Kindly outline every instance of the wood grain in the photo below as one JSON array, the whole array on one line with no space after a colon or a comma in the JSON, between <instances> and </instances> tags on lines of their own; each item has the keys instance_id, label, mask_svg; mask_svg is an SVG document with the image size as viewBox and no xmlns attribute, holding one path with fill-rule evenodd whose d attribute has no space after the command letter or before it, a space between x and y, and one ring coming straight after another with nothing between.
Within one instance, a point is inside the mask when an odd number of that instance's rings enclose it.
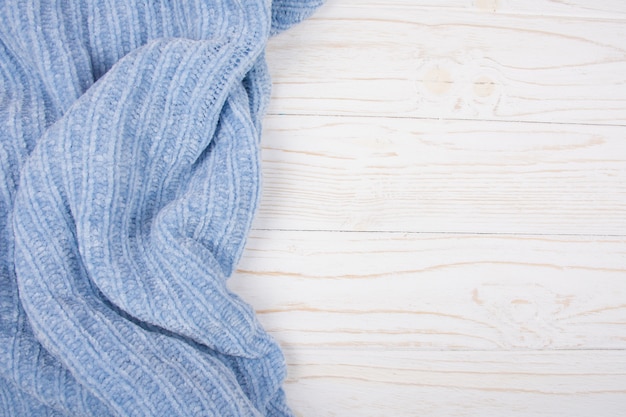
<instances>
[{"instance_id":1,"label":"wood grain","mask_svg":"<svg viewBox=\"0 0 626 417\"><path fill-rule=\"evenodd\" d=\"M238 271L230 282L231 288L255 308L263 324L286 347L344 347L356 350L363 348L466 349L496 350L515 349L623 349L626 344L626 240L621 238L550 237L422 234L255 231L250 238Z\"/></svg>"},{"instance_id":2,"label":"wood grain","mask_svg":"<svg viewBox=\"0 0 626 417\"><path fill-rule=\"evenodd\" d=\"M431 118L609 124L622 124L626 117L626 26L620 20L479 13L442 9L425 10L409 6L387 7L352 7L337 0L309 21L271 40L268 50L268 58L275 85L270 110L272 114L356 115Z\"/></svg>"},{"instance_id":3,"label":"wood grain","mask_svg":"<svg viewBox=\"0 0 626 417\"><path fill-rule=\"evenodd\" d=\"M468 416L495 417L587 417L592 416L621 417L626 407L626 351L571 351L566 354L549 352L491 352L487 355L483 352L434 352L381 350L375 351L309 350L286 350L289 372L286 390L298 417L352 416L369 417L405 416L454 417Z\"/></svg>"},{"instance_id":4,"label":"wood grain","mask_svg":"<svg viewBox=\"0 0 626 417\"><path fill-rule=\"evenodd\" d=\"M485 417L622 417L626 408L626 20L626 2L619 0L329 0L310 20L270 40L267 56L275 85L263 136L263 197L242 261L228 286L256 309L260 321L285 348L289 372L285 391L298 417L407 416L432 417L476 416Z\"/></svg>"},{"instance_id":5,"label":"wood grain","mask_svg":"<svg viewBox=\"0 0 626 417\"><path fill-rule=\"evenodd\" d=\"M271 116L266 119L263 143L263 198L255 227L268 229L493 233L626 235L626 128L618 127L486 122L446 122L388 118L383 119L338 117Z\"/></svg>"}]
</instances>

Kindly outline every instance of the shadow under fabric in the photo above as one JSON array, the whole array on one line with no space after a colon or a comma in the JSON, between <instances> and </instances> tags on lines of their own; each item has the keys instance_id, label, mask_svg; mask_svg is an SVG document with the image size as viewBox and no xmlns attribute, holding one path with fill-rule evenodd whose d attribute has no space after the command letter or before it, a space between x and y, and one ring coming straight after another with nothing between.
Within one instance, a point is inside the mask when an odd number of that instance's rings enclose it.
<instances>
[{"instance_id":1,"label":"shadow under fabric","mask_svg":"<svg viewBox=\"0 0 626 417\"><path fill-rule=\"evenodd\" d=\"M263 53L268 38L309 16L322 0L122 1L9 1L0 5L0 416L291 416L281 387L285 374L284 358L277 344L261 327L250 307L227 289L226 282L241 255L259 197L260 122L269 97L270 84Z\"/></svg>"}]
</instances>

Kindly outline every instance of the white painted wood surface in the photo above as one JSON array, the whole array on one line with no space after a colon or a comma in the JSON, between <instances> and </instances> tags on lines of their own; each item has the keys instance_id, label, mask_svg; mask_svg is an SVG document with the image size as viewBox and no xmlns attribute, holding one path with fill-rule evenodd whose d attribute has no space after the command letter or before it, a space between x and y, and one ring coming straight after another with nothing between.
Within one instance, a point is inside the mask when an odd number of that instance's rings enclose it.
<instances>
[{"instance_id":1,"label":"white painted wood surface","mask_svg":"<svg viewBox=\"0 0 626 417\"><path fill-rule=\"evenodd\" d=\"M413 6L383 7L357 7L335 0L307 23L276 38L269 48L275 84L271 113L375 116L536 121L551 122L621 124L626 117L626 25L623 20L519 14L502 14L438 8L429 9Z\"/></svg>"},{"instance_id":2,"label":"white painted wood surface","mask_svg":"<svg viewBox=\"0 0 626 417\"><path fill-rule=\"evenodd\" d=\"M286 386L287 395L294 400L297 416L352 416L375 417L400 416L440 416L575 417L601 416L606 417L620 417L624 415L624 399L626 395L626 356L623 351L571 351L566 354L559 352L455 352L331 350L286 350L290 373Z\"/></svg>"},{"instance_id":3,"label":"white painted wood surface","mask_svg":"<svg viewBox=\"0 0 626 417\"><path fill-rule=\"evenodd\" d=\"M474 121L443 121L380 117L271 116L266 119L263 156L264 172L264 195L256 227L270 229L494 233L626 235L626 129L622 126L601 126Z\"/></svg>"},{"instance_id":4,"label":"white painted wood surface","mask_svg":"<svg viewBox=\"0 0 626 417\"><path fill-rule=\"evenodd\" d=\"M263 325L286 347L329 347L491 350L516 349L621 349L626 341L626 238L557 236L374 233L349 232L254 231L249 238L246 256L239 265L239 273L231 280L231 288L255 306Z\"/></svg>"},{"instance_id":5,"label":"white painted wood surface","mask_svg":"<svg viewBox=\"0 0 626 417\"><path fill-rule=\"evenodd\" d=\"M285 390L297 417L408 416L514 416L626 416L626 2L619 0L329 0L311 19L270 41L268 58L275 85L263 137L263 198L243 258L228 285L255 308L262 323L285 349L289 372Z\"/></svg>"}]
</instances>

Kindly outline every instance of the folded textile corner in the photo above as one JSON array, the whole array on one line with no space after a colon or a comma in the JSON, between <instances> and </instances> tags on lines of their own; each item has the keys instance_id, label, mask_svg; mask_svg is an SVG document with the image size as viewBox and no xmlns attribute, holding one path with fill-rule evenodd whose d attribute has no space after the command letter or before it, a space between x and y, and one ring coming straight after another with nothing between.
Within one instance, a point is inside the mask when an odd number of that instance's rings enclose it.
<instances>
[{"instance_id":1,"label":"folded textile corner","mask_svg":"<svg viewBox=\"0 0 626 417\"><path fill-rule=\"evenodd\" d=\"M280 347L262 328L250 307L225 286L240 256L259 200L259 149L261 120L269 97L270 81L263 54L267 39L308 17L322 0L296 0L80 1L4 1L0 13L0 416L292 416L281 388L286 369Z\"/></svg>"}]
</instances>

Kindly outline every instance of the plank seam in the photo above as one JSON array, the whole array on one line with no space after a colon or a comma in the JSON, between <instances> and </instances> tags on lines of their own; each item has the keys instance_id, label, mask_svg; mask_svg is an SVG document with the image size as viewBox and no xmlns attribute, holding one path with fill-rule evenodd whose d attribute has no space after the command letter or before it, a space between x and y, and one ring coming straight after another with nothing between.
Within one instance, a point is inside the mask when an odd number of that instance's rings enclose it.
<instances>
[{"instance_id":1,"label":"plank seam","mask_svg":"<svg viewBox=\"0 0 626 417\"><path fill-rule=\"evenodd\" d=\"M470 118L440 118L412 116L394 116L374 115L358 114L354 115L336 114L297 113L288 113L268 112L266 116L279 117L306 117L317 118L321 117L336 118L358 118L381 119L419 120L428 121L453 122L472 122L505 123L521 123L539 125L579 126L604 127L626 127L626 120L624 124L608 123L602 123L582 122L578 123L553 121L517 120L484 119Z\"/></svg>"},{"instance_id":2,"label":"plank seam","mask_svg":"<svg viewBox=\"0 0 626 417\"><path fill-rule=\"evenodd\" d=\"M507 232L489 232L437 231L412 231L390 230L358 230L326 229L297 229L275 228L257 228L253 227L251 230L256 231L279 232L309 232L332 233L367 233L371 234L376 233L392 234L429 235L457 235L466 236L470 235L487 236L499 236L544 237L577 237L618 238L626 238L625 234L586 234L564 233L529 233Z\"/></svg>"}]
</instances>

